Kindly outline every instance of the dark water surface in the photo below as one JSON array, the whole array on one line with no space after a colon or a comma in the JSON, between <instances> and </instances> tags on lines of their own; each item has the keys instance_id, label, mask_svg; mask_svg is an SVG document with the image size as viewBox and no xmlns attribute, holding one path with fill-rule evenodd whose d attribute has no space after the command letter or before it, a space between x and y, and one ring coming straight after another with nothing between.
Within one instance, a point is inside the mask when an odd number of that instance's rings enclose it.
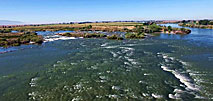
<instances>
[{"instance_id":1,"label":"dark water surface","mask_svg":"<svg viewBox=\"0 0 213 101\"><path fill-rule=\"evenodd\" d=\"M0 48L0 76L0 101L15 100L45 100L56 101L63 100L67 101L90 100L128 100L169 100L173 99L192 100L213 100L213 30L207 29L203 29L191 28L192 33L188 35L173 35L161 34L158 36L140 40L126 40L120 41L101 39L87 39L77 38L79 39L55 36L52 32L39 32L48 40L43 45L37 46L24 46L14 47L7 49ZM173 23L172 26L180 27L174 24Z\"/></svg>"}]
</instances>

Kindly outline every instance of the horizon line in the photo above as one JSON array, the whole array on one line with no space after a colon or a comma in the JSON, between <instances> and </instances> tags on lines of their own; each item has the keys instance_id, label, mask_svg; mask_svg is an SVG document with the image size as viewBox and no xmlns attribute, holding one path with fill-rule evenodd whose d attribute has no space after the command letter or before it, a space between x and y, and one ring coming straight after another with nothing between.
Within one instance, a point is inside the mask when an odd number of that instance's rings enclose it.
<instances>
[{"instance_id":1,"label":"horizon line","mask_svg":"<svg viewBox=\"0 0 213 101\"><path fill-rule=\"evenodd\" d=\"M3 24L1 25L1 22L0 25L0 26L5 26L16 25L35 25L50 24L61 24L76 23L83 23L87 22L90 23L94 23L109 22L136 22L151 21L177 21L190 20L194 21L205 20L213 20L213 18L208 18L206 19L188 19L176 20L178 19L174 20L176 19L170 20L150 20L152 19L148 20L149 19L145 20L103 20L91 21L87 20L83 21L76 21L62 22L55 22L41 23L29 23L20 21L8 20L0 20L0 21L4 21L17 22L21 22L21 24L20 23L18 24Z\"/></svg>"}]
</instances>

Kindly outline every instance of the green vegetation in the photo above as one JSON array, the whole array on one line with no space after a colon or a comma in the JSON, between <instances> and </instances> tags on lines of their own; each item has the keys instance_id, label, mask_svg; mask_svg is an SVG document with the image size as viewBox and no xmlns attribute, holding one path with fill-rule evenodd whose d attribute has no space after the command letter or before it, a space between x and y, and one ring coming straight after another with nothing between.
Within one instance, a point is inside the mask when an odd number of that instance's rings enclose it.
<instances>
[{"instance_id":1,"label":"green vegetation","mask_svg":"<svg viewBox=\"0 0 213 101\"><path fill-rule=\"evenodd\" d=\"M84 35L84 38L101 38L108 37L106 36L108 35L95 33L89 34L88 33Z\"/></svg>"},{"instance_id":2,"label":"green vegetation","mask_svg":"<svg viewBox=\"0 0 213 101\"><path fill-rule=\"evenodd\" d=\"M12 31L12 29L0 29L0 33L11 33Z\"/></svg>"},{"instance_id":3,"label":"green vegetation","mask_svg":"<svg viewBox=\"0 0 213 101\"><path fill-rule=\"evenodd\" d=\"M57 35L60 35L70 37L77 37L92 38L104 38L116 40L123 40L123 38L118 36L119 35L112 34L114 35L108 36L107 35L100 33L82 33L84 34L80 33L61 33Z\"/></svg>"},{"instance_id":4,"label":"green vegetation","mask_svg":"<svg viewBox=\"0 0 213 101\"><path fill-rule=\"evenodd\" d=\"M145 38L145 34L143 33L126 33L125 36L125 38L134 39L138 39Z\"/></svg>"},{"instance_id":5,"label":"green vegetation","mask_svg":"<svg viewBox=\"0 0 213 101\"><path fill-rule=\"evenodd\" d=\"M97 31L113 32L115 31L126 32L125 37L125 38L132 39L138 39L145 38L147 35L155 33L165 33L182 34L188 34L192 31L191 30L183 28L182 29L178 28L173 28L170 26L167 27L158 25L154 23L136 24L133 26L127 26L124 24L123 23L120 25L116 27L116 25L112 26L114 25L111 23L106 23L105 27L103 23L102 22L101 27L99 23L95 23L98 25L93 24L91 25L86 25L88 26L87 28L88 30ZM94 33L92 34L86 33L88 34L78 33L65 33L60 35L71 37L76 37L93 38L101 38L108 37L106 38L109 39L123 40L123 38L116 38L119 36L114 35L110 36L106 37L108 36L107 35ZM117 22L116 24L118 24ZM121 25L123 24L123 26Z\"/></svg>"},{"instance_id":6,"label":"green vegetation","mask_svg":"<svg viewBox=\"0 0 213 101\"><path fill-rule=\"evenodd\" d=\"M133 32L140 33L152 33L161 32L162 28L161 26L155 24L151 24L151 25L144 24L143 27L141 24L140 26L136 25L133 31Z\"/></svg>"},{"instance_id":7,"label":"green vegetation","mask_svg":"<svg viewBox=\"0 0 213 101\"><path fill-rule=\"evenodd\" d=\"M191 33L191 30L184 28L180 28L181 31L186 33L187 34ZM182 33L178 33L176 34L180 34Z\"/></svg>"},{"instance_id":8,"label":"green vegetation","mask_svg":"<svg viewBox=\"0 0 213 101\"><path fill-rule=\"evenodd\" d=\"M84 34L78 33L59 33L61 34L57 34L60 35L70 37L84 37Z\"/></svg>"},{"instance_id":9,"label":"green vegetation","mask_svg":"<svg viewBox=\"0 0 213 101\"><path fill-rule=\"evenodd\" d=\"M123 40L123 38L118 36L119 35L112 34L114 35L108 36L107 35L107 39L114 40Z\"/></svg>"},{"instance_id":10,"label":"green vegetation","mask_svg":"<svg viewBox=\"0 0 213 101\"><path fill-rule=\"evenodd\" d=\"M187 21L183 20L185 21L181 21L183 22L178 24L181 26L195 28L200 28L209 29L213 29L213 21L211 20L206 20L192 21L194 20L190 21L191 20Z\"/></svg>"},{"instance_id":11,"label":"green vegetation","mask_svg":"<svg viewBox=\"0 0 213 101\"><path fill-rule=\"evenodd\" d=\"M118 31L119 32L123 32L128 33L124 36L127 38L145 38L147 34L158 33L164 33L183 34L189 34L191 31L189 29L185 29L173 28L171 26L167 27L161 26L154 23L146 23L126 22L108 22L106 23L92 23L72 24L60 24L40 25L36 25L16 26L10 26L2 28L0 28L0 32L5 34L1 34L1 39L0 46L14 46L22 44L27 44L31 42L40 43L42 43L42 38L41 36L37 36L37 34L32 32L41 31L57 31L61 30L66 31L97 31L110 32L114 32ZM123 40L123 38L116 35L108 36L104 34L96 33L88 34L90 33L62 33L64 34L59 34L59 35L71 37L75 37L94 38L105 38L110 39ZM13 31L17 31L20 33L10 33Z\"/></svg>"},{"instance_id":12,"label":"green vegetation","mask_svg":"<svg viewBox=\"0 0 213 101\"><path fill-rule=\"evenodd\" d=\"M23 33L0 33L0 47L16 46L18 46L22 44L26 44L33 43L41 44L43 41L43 37L39 35L36 34L38 33L30 32L25 32Z\"/></svg>"},{"instance_id":13,"label":"green vegetation","mask_svg":"<svg viewBox=\"0 0 213 101\"><path fill-rule=\"evenodd\" d=\"M213 21L207 20L200 20L199 23L199 25L213 25Z\"/></svg>"},{"instance_id":14,"label":"green vegetation","mask_svg":"<svg viewBox=\"0 0 213 101\"><path fill-rule=\"evenodd\" d=\"M146 23L128 22L108 22L104 23L91 23L73 24L56 24L42 25L38 25L20 26L13 26L11 27L9 26L5 28L0 28L0 31L5 32L9 32L14 31L23 32L32 31L30 32L43 31L57 31L61 30L66 31L96 31L113 32L117 31L122 32L127 32L144 33L160 33L164 31L163 27L158 25L154 23ZM172 31L172 28L168 28L169 31Z\"/></svg>"},{"instance_id":15,"label":"green vegetation","mask_svg":"<svg viewBox=\"0 0 213 101\"><path fill-rule=\"evenodd\" d=\"M170 26L168 26L168 31L171 32L172 31L172 27Z\"/></svg>"},{"instance_id":16,"label":"green vegetation","mask_svg":"<svg viewBox=\"0 0 213 101\"><path fill-rule=\"evenodd\" d=\"M78 37L91 38L102 38L107 37L107 35L98 33L61 33L57 35L60 35L70 37Z\"/></svg>"},{"instance_id":17,"label":"green vegetation","mask_svg":"<svg viewBox=\"0 0 213 101\"><path fill-rule=\"evenodd\" d=\"M154 24L150 25L149 26L149 27L152 33L153 32L161 32L162 28L161 26Z\"/></svg>"}]
</instances>

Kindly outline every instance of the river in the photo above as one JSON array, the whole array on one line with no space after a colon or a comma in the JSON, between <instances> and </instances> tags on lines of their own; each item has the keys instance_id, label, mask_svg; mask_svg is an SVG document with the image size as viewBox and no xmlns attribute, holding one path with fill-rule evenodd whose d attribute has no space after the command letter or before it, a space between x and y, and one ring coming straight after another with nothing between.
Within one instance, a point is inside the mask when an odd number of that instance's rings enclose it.
<instances>
[{"instance_id":1,"label":"river","mask_svg":"<svg viewBox=\"0 0 213 101\"><path fill-rule=\"evenodd\" d=\"M59 32L39 32L39 34L44 35L47 41L41 45L36 45L13 47L6 49L0 48L0 76L0 100L4 101L9 100L60 100L70 100L74 101L83 100L127 100L169 100L173 99L192 100L213 100L213 33L213 29L206 29L190 28L193 32L188 35L176 35L160 34L157 36L144 39L116 41L118 40L96 39L70 38L56 36L53 34ZM175 24L166 24L166 26L170 25L173 27L181 27Z\"/></svg>"}]
</instances>

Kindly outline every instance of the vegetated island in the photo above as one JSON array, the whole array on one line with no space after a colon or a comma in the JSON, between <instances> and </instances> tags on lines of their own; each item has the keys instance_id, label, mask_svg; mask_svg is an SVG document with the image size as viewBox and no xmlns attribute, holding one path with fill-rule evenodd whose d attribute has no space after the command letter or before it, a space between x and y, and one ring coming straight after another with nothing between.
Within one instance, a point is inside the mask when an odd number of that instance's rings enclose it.
<instances>
[{"instance_id":1,"label":"vegetated island","mask_svg":"<svg viewBox=\"0 0 213 101\"><path fill-rule=\"evenodd\" d=\"M159 33L176 34L187 34L191 33L191 31L190 29L182 28L172 28L171 26L165 27L167 26L161 26L154 23L140 23L130 22L132 23L126 22L119 22L115 23L88 23L82 25L87 27L81 28L83 27L79 28L75 26L81 26L78 24L76 25L75 24L73 29L81 29L79 30L74 30L77 31L95 31L112 32L125 32L125 38L132 39L136 39L147 38L145 37L150 36L154 33ZM117 35L107 36L103 34L93 33L91 34L87 33L81 34L83 33L61 33L57 35L59 35L71 37L76 37L93 38L103 38L107 37L109 39L123 40L123 38L122 38Z\"/></svg>"},{"instance_id":2,"label":"vegetated island","mask_svg":"<svg viewBox=\"0 0 213 101\"><path fill-rule=\"evenodd\" d=\"M209 29L213 29L213 20L184 20L180 22L179 25L180 26L187 27L196 28Z\"/></svg>"},{"instance_id":3,"label":"vegetated island","mask_svg":"<svg viewBox=\"0 0 213 101\"><path fill-rule=\"evenodd\" d=\"M9 32L11 33L0 33L0 47L5 47L14 46L18 46L22 44L41 44L43 41L43 37L41 35L37 35L37 33L33 32L25 32L17 33L13 33Z\"/></svg>"},{"instance_id":4,"label":"vegetated island","mask_svg":"<svg viewBox=\"0 0 213 101\"><path fill-rule=\"evenodd\" d=\"M83 33L83 34L79 32L80 33L70 33L66 32L68 33L60 33L56 35L59 35L69 37L76 37L91 38L105 38L113 40L123 40L124 38L119 36L119 35L114 34L109 36L110 35L106 35L101 33Z\"/></svg>"},{"instance_id":5,"label":"vegetated island","mask_svg":"<svg viewBox=\"0 0 213 101\"><path fill-rule=\"evenodd\" d=\"M42 36L36 34L37 31L73 31L76 33L61 33L57 34L60 35L70 37L74 37L93 38L105 38L113 40L123 40L124 38L129 39L142 39L152 35L154 33L158 33L179 34L188 34L192 31L191 30L184 28L173 28L170 26L167 27L165 26L158 25L154 22L147 22L143 23L135 22L94 22L96 23L88 22L84 22L80 23L72 23L66 24L68 23L62 24L50 24L30 25L24 25L4 26L0 26L0 36L0 46L16 46L21 44L38 43L42 43L43 41ZM105 32L126 32L125 37L123 37L117 34L108 35L99 33L95 33L98 31ZM19 33L12 33L12 31L16 31ZM94 33L87 33L88 30ZM81 32L86 32L86 33L81 34L83 33Z\"/></svg>"}]
</instances>

